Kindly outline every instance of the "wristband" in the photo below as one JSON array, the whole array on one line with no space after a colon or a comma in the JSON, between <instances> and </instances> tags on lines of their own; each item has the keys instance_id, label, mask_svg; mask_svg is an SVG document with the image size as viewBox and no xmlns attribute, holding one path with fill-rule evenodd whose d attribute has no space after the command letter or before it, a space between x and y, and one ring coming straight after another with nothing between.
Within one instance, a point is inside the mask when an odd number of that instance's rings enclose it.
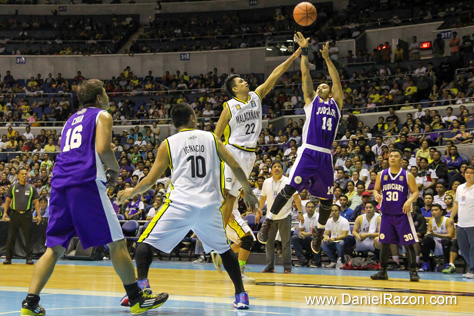
<instances>
[{"instance_id":1,"label":"wristband","mask_svg":"<svg viewBox=\"0 0 474 316\"><path fill-rule=\"evenodd\" d=\"M308 51L309 51L308 47L302 47L301 50L301 55L304 56L308 56Z\"/></svg>"}]
</instances>

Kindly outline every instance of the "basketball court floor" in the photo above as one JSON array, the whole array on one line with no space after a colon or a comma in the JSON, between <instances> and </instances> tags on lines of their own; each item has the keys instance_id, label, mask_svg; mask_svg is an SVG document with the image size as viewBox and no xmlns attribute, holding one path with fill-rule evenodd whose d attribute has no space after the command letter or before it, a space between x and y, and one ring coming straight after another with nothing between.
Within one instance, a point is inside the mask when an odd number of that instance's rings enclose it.
<instances>
[{"instance_id":1,"label":"basketball court floor","mask_svg":"<svg viewBox=\"0 0 474 316\"><path fill-rule=\"evenodd\" d=\"M170 293L170 299L161 307L152 311L148 311L147 315L233 315L237 316L266 315L321 315L330 316L349 315L353 316L372 315L421 315L425 312L429 315L474 315L474 280L463 279L461 274L444 275L440 273L420 273L421 279L420 283L411 283L408 279L408 271L389 272L390 281L372 281L369 276L373 271L351 271L327 269L293 268L293 274L284 274L281 266L276 267L277 274L262 274L263 265L251 265L249 275L257 280L257 284L245 286L249 293L251 306L249 310L238 311L233 309L233 286L227 274L217 274L212 264L195 264L188 262L155 261L150 270L150 283L155 291ZM129 309L118 305L120 299L124 294L124 289L110 262L60 261L51 279L41 296L41 302L48 315L62 315L88 316L97 315L130 315ZM0 265L0 315L19 315L21 302L26 295L33 268L24 264L24 260L13 260L13 264L9 266ZM332 304L315 303L319 299L336 299ZM307 300L315 299L314 304L307 304Z\"/></svg>"}]
</instances>

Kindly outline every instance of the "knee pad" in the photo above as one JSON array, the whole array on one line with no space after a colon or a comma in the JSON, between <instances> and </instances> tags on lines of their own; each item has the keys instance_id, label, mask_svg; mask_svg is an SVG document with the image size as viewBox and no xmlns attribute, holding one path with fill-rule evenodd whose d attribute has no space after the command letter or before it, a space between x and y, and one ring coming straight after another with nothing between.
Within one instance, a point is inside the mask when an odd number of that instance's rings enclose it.
<instances>
[{"instance_id":1,"label":"knee pad","mask_svg":"<svg viewBox=\"0 0 474 316\"><path fill-rule=\"evenodd\" d=\"M294 188L290 185L286 185L280 192L283 197L288 200L289 199L295 194L296 190L295 188Z\"/></svg>"},{"instance_id":2,"label":"knee pad","mask_svg":"<svg viewBox=\"0 0 474 316\"><path fill-rule=\"evenodd\" d=\"M253 235L247 235L241 238L241 248L248 251L251 251L252 248L255 243L255 239Z\"/></svg>"}]
</instances>

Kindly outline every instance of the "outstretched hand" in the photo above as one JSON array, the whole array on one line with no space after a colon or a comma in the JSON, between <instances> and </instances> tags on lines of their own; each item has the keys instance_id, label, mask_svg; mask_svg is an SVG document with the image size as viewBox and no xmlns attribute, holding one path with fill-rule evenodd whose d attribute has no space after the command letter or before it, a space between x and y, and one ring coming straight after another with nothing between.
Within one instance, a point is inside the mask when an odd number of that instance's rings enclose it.
<instances>
[{"instance_id":1,"label":"outstretched hand","mask_svg":"<svg viewBox=\"0 0 474 316\"><path fill-rule=\"evenodd\" d=\"M322 56L324 59L328 59L329 57L329 42L327 42L323 45L323 49L321 50L320 51L322 55Z\"/></svg>"},{"instance_id":2,"label":"outstretched hand","mask_svg":"<svg viewBox=\"0 0 474 316\"><path fill-rule=\"evenodd\" d=\"M294 40L301 48L305 48L308 47L310 38L304 38L303 34L301 32L297 32L294 36Z\"/></svg>"}]
</instances>

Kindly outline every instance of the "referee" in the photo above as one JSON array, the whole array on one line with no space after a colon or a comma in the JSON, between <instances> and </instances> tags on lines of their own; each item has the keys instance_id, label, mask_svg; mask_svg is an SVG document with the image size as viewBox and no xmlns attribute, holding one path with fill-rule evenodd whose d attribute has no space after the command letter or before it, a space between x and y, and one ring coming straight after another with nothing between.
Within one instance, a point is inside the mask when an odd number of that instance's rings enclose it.
<instances>
[{"instance_id":1,"label":"referee","mask_svg":"<svg viewBox=\"0 0 474 316\"><path fill-rule=\"evenodd\" d=\"M11 260L13 256L15 242L20 228L22 230L25 240L26 264L31 265L35 263L32 260L31 232L32 222L32 217L31 206L33 201L38 216L34 219L38 225L41 221L41 214L39 204L39 195L37 191L32 185L27 183L27 172L25 168L20 168L17 173L18 182L11 185L7 191L3 217L2 216L3 221L10 222L9 226L7 243L6 258L3 264L11 264ZM10 218L8 218L8 212L11 205L12 210L10 212Z\"/></svg>"}]
</instances>

